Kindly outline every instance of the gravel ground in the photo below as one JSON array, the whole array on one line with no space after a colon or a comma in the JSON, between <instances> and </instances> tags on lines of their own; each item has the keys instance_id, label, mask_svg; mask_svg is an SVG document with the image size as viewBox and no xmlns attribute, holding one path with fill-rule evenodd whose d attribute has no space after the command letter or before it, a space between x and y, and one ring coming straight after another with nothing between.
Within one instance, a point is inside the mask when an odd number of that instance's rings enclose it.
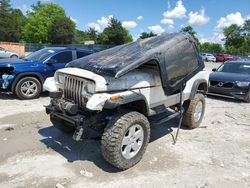
<instances>
[{"instance_id":1,"label":"gravel ground","mask_svg":"<svg viewBox=\"0 0 250 188\"><path fill-rule=\"evenodd\" d=\"M40 98L28 101L21 101L12 96L0 95L0 187L6 188L11 187L56 187L60 188L67 187L71 188L84 187L144 187L189 187L193 188L224 187L250 187L250 105L239 101L211 97L207 97L206 113L201 128L193 130L181 129L177 144L173 145L172 134L176 133L177 119L159 126L153 126L151 141L141 162L129 170L121 172L112 167L103 160L100 150L100 140L86 140L79 143L72 141L71 137L63 134L51 125L48 117L44 111L43 105L49 103L49 99L46 94ZM210 70L220 64L206 63L206 69Z\"/></svg>"}]
</instances>

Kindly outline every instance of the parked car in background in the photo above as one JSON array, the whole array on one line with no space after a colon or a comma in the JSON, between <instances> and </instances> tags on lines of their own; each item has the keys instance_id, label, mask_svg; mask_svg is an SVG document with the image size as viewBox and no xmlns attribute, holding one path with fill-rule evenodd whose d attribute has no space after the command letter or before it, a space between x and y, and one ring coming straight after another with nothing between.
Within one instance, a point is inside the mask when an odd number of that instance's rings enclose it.
<instances>
[{"instance_id":1,"label":"parked car in background","mask_svg":"<svg viewBox=\"0 0 250 188\"><path fill-rule=\"evenodd\" d=\"M228 54L218 54L216 57L216 62L220 62L231 61L239 59L235 56Z\"/></svg>"},{"instance_id":2,"label":"parked car in background","mask_svg":"<svg viewBox=\"0 0 250 188\"><path fill-rule=\"evenodd\" d=\"M67 63L78 58L86 56L95 52L94 50L82 49L71 48L61 47L51 47L42 49L31 54L22 59L4 59L0 60L0 91L7 92L11 92L16 94L18 98L23 99L30 99L38 97L43 90L42 86L44 82L44 80L48 77L54 76L55 71L59 69L64 68Z\"/></svg>"},{"instance_id":3,"label":"parked car in background","mask_svg":"<svg viewBox=\"0 0 250 188\"><path fill-rule=\"evenodd\" d=\"M209 53L200 53L201 56L203 61L210 62L216 62L216 59L214 55Z\"/></svg>"},{"instance_id":4,"label":"parked car in background","mask_svg":"<svg viewBox=\"0 0 250 188\"><path fill-rule=\"evenodd\" d=\"M215 95L224 96L232 98L239 99L243 100L247 102L250 102L250 61L238 61L236 62L226 62L223 64L217 69L213 69L213 73L210 74L209 80L210 84L209 89L209 94Z\"/></svg>"},{"instance_id":5,"label":"parked car in background","mask_svg":"<svg viewBox=\"0 0 250 188\"><path fill-rule=\"evenodd\" d=\"M1 47L0 48L0 58L19 58L19 55L16 53L8 51Z\"/></svg>"}]
</instances>

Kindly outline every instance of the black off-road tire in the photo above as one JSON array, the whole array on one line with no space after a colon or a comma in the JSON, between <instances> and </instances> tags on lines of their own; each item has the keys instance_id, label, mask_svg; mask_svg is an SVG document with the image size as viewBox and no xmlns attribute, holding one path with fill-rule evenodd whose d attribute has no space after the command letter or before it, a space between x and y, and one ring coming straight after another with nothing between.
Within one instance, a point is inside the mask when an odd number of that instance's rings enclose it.
<instances>
[{"instance_id":1,"label":"black off-road tire","mask_svg":"<svg viewBox=\"0 0 250 188\"><path fill-rule=\"evenodd\" d=\"M25 78L21 78L17 83L15 87L15 93L19 99L25 100L30 99L38 98L41 92L42 88L42 86L40 82L37 78L31 77L23 77ZM35 91L34 95L30 96L24 95L21 90L22 85L26 82L29 81L34 83L37 85L36 89L37 87L36 93Z\"/></svg>"},{"instance_id":2,"label":"black off-road tire","mask_svg":"<svg viewBox=\"0 0 250 188\"><path fill-rule=\"evenodd\" d=\"M76 129L72 126L67 125L64 121L60 119L55 117L52 115L50 115L50 120L55 127L64 133L69 134L74 132L75 130Z\"/></svg>"},{"instance_id":3,"label":"black off-road tire","mask_svg":"<svg viewBox=\"0 0 250 188\"><path fill-rule=\"evenodd\" d=\"M10 58L15 59L19 57L16 55L11 55Z\"/></svg>"},{"instance_id":4,"label":"black off-road tire","mask_svg":"<svg viewBox=\"0 0 250 188\"><path fill-rule=\"evenodd\" d=\"M148 119L142 114L138 112L134 111L130 112L126 111L127 112L121 112L114 116L110 122L108 124L104 131L101 142L101 148L102 154L105 160L115 167L122 170L125 170L132 167L140 161L145 151L149 141L150 137L150 125ZM121 150L122 141L126 133L129 129L131 127L136 124L141 126L144 134L144 138L140 149L136 155L130 159L126 159L122 154L122 148Z\"/></svg>"},{"instance_id":5,"label":"black off-road tire","mask_svg":"<svg viewBox=\"0 0 250 188\"><path fill-rule=\"evenodd\" d=\"M193 129L199 127L202 121L205 111L205 96L203 94L199 93L197 93L194 98L194 99L190 101L189 105L186 110L184 114L183 113L183 118L182 123L188 127L189 129ZM196 108L196 107L199 102L203 103L202 104L202 112L200 117L198 121L196 123L194 116Z\"/></svg>"}]
</instances>

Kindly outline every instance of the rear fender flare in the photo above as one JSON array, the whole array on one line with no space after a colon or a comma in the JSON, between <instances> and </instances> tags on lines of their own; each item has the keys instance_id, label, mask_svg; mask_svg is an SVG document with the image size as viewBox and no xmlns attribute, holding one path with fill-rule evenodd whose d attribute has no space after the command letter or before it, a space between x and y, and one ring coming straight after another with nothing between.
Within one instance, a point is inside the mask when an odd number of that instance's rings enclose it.
<instances>
[{"instance_id":1,"label":"rear fender flare","mask_svg":"<svg viewBox=\"0 0 250 188\"><path fill-rule=\"evenodd\" d=\"M204 84L205 88L204 87L201 93L206 94L208 89L208 85L207 80L203 79L198 79L200 80L196 80L193 84L191 91L190 98L190 100L194 99L196 93L199 92L199 86L202 84Z\"/></svg>"}]
</instances>

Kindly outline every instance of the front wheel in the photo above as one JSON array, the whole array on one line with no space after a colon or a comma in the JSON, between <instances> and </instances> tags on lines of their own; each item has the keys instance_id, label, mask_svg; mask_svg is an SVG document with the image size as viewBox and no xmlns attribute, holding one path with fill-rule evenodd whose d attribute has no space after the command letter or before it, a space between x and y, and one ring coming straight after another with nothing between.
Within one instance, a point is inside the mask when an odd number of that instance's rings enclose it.
<instances>
[{"instance_id":1,"label":"front wheel","mask_svg":"<svg viewBox=\"0 0 250 188\"><path fill-rule=\"evenodd\" d=\"M42 87L40 81L37 79L33 77L25 77L21 79L20 79L17 83L15 87L15 94L16 94L18 98L23 99L31 99L36 98L40 95Z\"/></svg>"},{"instance_id":2,"label":"front wheel","mask_svg":"<svg viewBox=\"0 0 250 188\"><path fill-rule=\"evenodd\" d=\"M150 126L148 120L145 116L138 112L132 111L134 112L125 112L115 115L106 127L102 137L101 146L102 154L105 160L114 166L122 170L128 169L138 163L141 159L145 151L150 138Z\"/></svg>"},{"instance_id":3,"label":"front wheel","mask_svg":"<svg viewBox=\"0 0 250 188\"><path fill-rule=\"evenodd\" d=\"M184 114L183 115L183 122L188 128L193 129L199 127L202 121L205 111L205 97L203 94L199 93L197 93L194 98L195 99L191 100Z\"/></svg>"}]
</instances>

